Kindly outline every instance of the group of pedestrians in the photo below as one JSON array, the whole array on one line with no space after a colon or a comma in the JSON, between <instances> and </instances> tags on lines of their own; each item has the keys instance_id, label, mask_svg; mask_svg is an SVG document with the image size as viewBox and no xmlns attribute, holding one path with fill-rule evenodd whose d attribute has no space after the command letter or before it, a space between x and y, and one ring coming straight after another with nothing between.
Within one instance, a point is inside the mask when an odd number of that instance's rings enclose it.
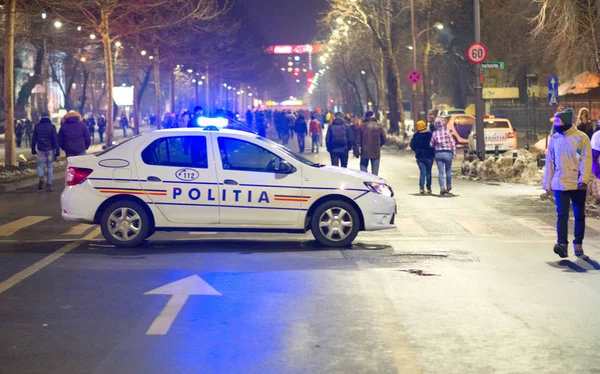
<instances>
[{"instance_id":1,"label":"group of pedestrians","mask_svg":"<svg viewBox=\"0 0 600 374\"><path fill-rule=\"evenodd\" d=\"M99 137L99 141L101 144L104 140L104 135L106 131L106 118L102 114L96 122L96 118L94 116L90 114L85 121L88 127L88 131L90 132L91 141L92 145L94 142L94 138L96 127Z\"/></svg>"},{"instance_id":2,"label":"group of pedestrians","mask_svg":"<svg viewBox=\"0 0 600 374\"><path fill-rule=\"evenodd\" d=\"M445 119L441 118L436 118L433 113L428 117L429 125L422 121L417 122L417 131L411 140L410 147L414 152L420 172L419 184L420 190L420 194L432 194L432 168L435 160L438 170L438 178L440 189L440 194L445 195L450 193L452 189L452 163L456 156L456 145L453 138L447 129Z\"/></svg>"},{"instance_id":3,"label":"group of pedestrians","mask_svg":"<svg viewBox=\"0 0 600 374\"><path fill-rule=\"evenodd\" d=\"M28 118L22 120L15 120L15 126L14 124L16 145L19 148L21 148L24 138L25 142L25 147L29 147L31 146L33 127L32 121Z\"/></svg>"}]
</instances>

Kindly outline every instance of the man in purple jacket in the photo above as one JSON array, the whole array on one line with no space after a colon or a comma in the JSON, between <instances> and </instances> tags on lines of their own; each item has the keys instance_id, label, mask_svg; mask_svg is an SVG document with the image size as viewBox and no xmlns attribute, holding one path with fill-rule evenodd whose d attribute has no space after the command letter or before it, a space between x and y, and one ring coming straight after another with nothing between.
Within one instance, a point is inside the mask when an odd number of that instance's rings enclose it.
<instances>
[{"instance_id":1,"label":"man in purple jacket","mask_svg":"<svg viewBox=\"0 0 600 374\"><path fill-rule=\"evenodd\" d=\"M83 120L80 114L74 111L70 111L64 118L58 135L60 148L64 150L67 157L85 155L91 143L91 136L87 125Z\"/></svg>"}]
</instances>

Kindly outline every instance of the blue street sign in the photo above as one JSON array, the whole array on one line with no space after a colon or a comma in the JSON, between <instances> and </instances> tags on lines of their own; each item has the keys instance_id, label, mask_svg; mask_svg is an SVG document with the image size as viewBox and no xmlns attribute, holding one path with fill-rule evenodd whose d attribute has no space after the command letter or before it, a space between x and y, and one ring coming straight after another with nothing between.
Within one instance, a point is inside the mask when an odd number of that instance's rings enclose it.
<instances>
[{"instance_id":1,"label":"blue street sign","mask_svg":"<svg viewBox=\"0 0 600 374\"><path fill-rule=\"evenodd\" d=\"M558 77L556 76L549 76L548 79L548 101L549 105L554 105L554 106L558 105L558 95L559 97L558 88L559 84Z\"/></svg>"}]
</instances>

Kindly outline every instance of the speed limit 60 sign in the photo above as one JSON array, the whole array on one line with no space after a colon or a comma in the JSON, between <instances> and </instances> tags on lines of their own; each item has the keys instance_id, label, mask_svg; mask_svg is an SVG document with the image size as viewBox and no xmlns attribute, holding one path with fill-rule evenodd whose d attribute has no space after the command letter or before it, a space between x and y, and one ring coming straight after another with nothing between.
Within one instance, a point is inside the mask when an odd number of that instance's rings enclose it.
<instances>
[{"instance_id":1,"label":"speed limit 60 sign","mask_svg":"<svg viewBox=\"0 0 600 374\"><path fill-rule=\"evenodd\" d=\"M467 59L474 64L479 64L485 61L487 57L487 48L481 43L473 43L468 47L467 52Z\"/></svg>"}]
</instances>

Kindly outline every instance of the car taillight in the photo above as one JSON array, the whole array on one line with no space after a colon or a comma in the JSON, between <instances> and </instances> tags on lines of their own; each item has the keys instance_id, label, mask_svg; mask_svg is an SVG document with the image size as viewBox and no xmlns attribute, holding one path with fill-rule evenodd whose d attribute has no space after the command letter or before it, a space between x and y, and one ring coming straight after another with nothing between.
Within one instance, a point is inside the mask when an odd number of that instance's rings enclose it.
<instances>
[{"instance_id":1,"label":"car taillight","mask_svg":"<svg viewBox=\"0 0 600 374\"><path fill-rule=\"evenodd\" d=\"M515 132L509 131L511 132L507 132L506 134L507 138L515 138L516 135Z\"/></svg>"},{"instance_id":2,"label":"car taillight","mask_svg":"<svg viewBox=\"0 0 600 374\"><path fill-rule=\"evenodd\" d=\"M473 133L473 139L476 139L476 133Z\"/></svg>"},{"instance_id":3,"label":"car taillight","mask_svg":"<svg viewBox=\"0 0 600 374\"><path fill-rule=\"evenodd\" d=\"M73 186L81 184L93 171L92 169L84 168L72 167L68 167L66 174L66 182L67 186Z\"/></svg>"}]
</instances>

